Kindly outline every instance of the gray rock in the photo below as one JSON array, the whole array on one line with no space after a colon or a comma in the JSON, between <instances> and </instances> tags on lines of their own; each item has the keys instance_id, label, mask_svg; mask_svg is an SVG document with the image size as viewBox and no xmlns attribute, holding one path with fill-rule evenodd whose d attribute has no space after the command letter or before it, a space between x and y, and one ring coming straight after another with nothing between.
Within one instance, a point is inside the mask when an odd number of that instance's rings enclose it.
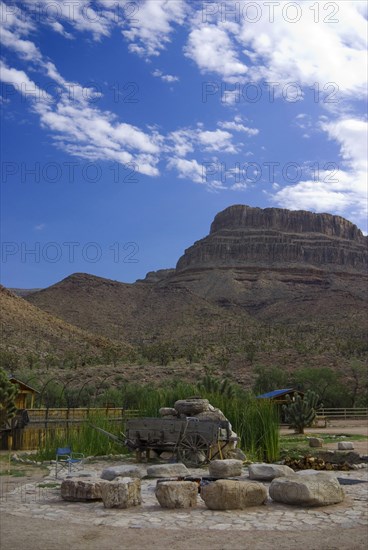
<instances>
[{"instance_id":1,"label":"gray rock","mask_svg":"<svg viewBox=\"0 0 368 550\"><path fill-rule=\"evenodd\" d=\"M90 501L101 500L101 486L106 482L96 478L69 478L62 481L61 486L61 496L64 500L71 501Z\"/></svg>"},{"instance_id":2,"label":"gray rock","mask_svg":"<svg viewBox=\"0 0 368 550\"><path fill-rule=\"evenodd\" d=\"M96 477L96 476L94 472L89 472L85 470L81 470L74 474L71 473L71 474L66 475L66 479L79 478L87 478Z\"/></svg>"},{"instance_id":3,"label":"gray rock","mask_svg":"<svg viewBox=\"0 0 368 550\"><path fill-rule=\"evenodd\" d=\"M339 503L344 499L344 493L337 479L328 475L323 472L319 472L318 475L296 475L288 477L274 479L271 484L269 490L270 496L274 501L292 505L305 506L324 506Z\"/></svg>"},{"instance_id":4,"label":"gray rock","mask_svg":"<svg viewBox=\"0 0 368 550\"><path fill-rule=\"evenodd\" d=\"M164 417L168 416L169 417L177 417L178 415L178 413L176 409L174 408L167 407L163 407L159 409L159 412L160 416Z\"/></svg>"},{"instance_id":5,"label":"gray rock","mask_svg":"<svg viewBox=\"0 0 368 550\"><path fill-rule=\"evenodd\" d=\"M147 469L147 476L155 478L178 477L184 477L190 475L189 471L184 464L180 463L174 464L162 464L149 466Z\"/></svg>"},{"instance_id":6,"label":"gray rock","mask_svg":"<svg viewBox=\"0 0 368 550\"><path fill-rule=\"evenodd\" d=\"M230 449L226 451L226 458L230 459L234 459L242 461L242 462L246 460L246 456L244 452L239 448L234 448L236 449Z\"/></svg>"},{"instance_id":7,"label":"gray rock","mask_svg":"<svg viewBox=\"0 0 368 550\"><path fill-rule=\"evenodd\" d=\"M218 480L201 488L201 496L205 503L206 507L212 510L225 510L244 509L253 506L257 506L265 503L267 499L267 490L262 484L255 482L247 481L225 480Z\"/></svg>"},{"instance_id":8,"label":"gray rock","mask_svg":"<svg viewBox=\"0 0 368 550\"><path fill-rule=\"evenodd\" d=\"M345 441L342 441L338 442L338 450L352 450L354 449L354 445L353 442Z\"/></svg>"},{"instance_id":9,"label":"gray rock","mask_svg":"<svg viewBox=\"0 0 368 550\"><path fill-rule=\"evenodd\" d=\"M198 492L198 486L196 482L188 481L165 481L157 484L155 494L158 501L163 508L193 508L197 506Z\"/></svg>"},{"instance_id":10,"label":"gray rock","mask_svg":"<svg viewBox=\"0 0 368 550\"><path fill-rule=\"evenodd\" d=\"M214 410L210 410L201 412L197 414L196 413L196 418L203 420L223 421L227 419L224 414L220 409L216 409L213 407Z\"/></svg>"},{"instance_id":11,"label":"gray rock","mask_svg":"<svg viewBox=\"0 0 368 550\"><path fill-rule=\"evenodd\" d=\"M209 410L209 402L207 399L195 398L188 398L190 399L180 400L176 401L174 405L175 410L181 415L190 416L194 416L205 411Z\"/></svg>"},{"instance_id":12,"label":"gray rock","mask_svg":"<svg viewBox=\"0 0 368 550\"><path fill-rule=\"evenodd\" d=\"M312 437L310 438L309 439L309 446L312 447L316 448L324 446L323 445L323 440L322 438Z\"/></svg>"},{"instance_id":13,"label":"gray rock","mask_svg":"<svg viewBox=\"0 0 368 550\"><path fill-rule=\"evenodd\" d=\"M238 477L242 475L242 467L243 465L241 460L233 459L227 459L223 460L214 460L210 462L209 467L209 472L210 476L217 478L221 478Z\"/></svg>"},{"instance_id":14,"label":"gray rock","mask_svg":"<svg viewBox=\"0 0 368 550\"><path fill-rule=\"evenodd\" d=\"M141 503L141 479L129 477L123 477L110 482L104 482L101 486L101 494L105 509L106 508L116 508L123 509L140 505Z\"/></svg>"},{"instance_id":15,"label":"gray rock","mask_svg":"<svg viewBox=\"0 0 368 550\"><path fill-rule=\"evenodd\" d=\"M101 479L111 481L118 477L126 477L141 478L145 475L137 466L131 465L123 465L119 466L112 466L104 469L101 474Z\"/></svg>"},{"instance_id":16,"label":"gray rock","mask_svg":"<svg viewBox=\"0 0 368 550\"><path fill-rule=\"evenodd\" d=\"M266 481L271 481L276 478L280 477L284 477L290 475L294 475L294 471L289 466L276 464L258 463L254 463L249 466L249 477L251 480Z\"/></svg>"}]
</instances>

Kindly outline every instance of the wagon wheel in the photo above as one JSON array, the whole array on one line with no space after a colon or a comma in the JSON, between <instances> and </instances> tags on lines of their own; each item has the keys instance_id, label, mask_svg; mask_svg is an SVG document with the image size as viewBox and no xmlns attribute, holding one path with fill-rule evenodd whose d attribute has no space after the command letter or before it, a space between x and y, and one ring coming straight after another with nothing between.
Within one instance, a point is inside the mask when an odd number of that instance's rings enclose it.
<instances>
[{"instance_id":1,"label":"wagon wheel","mask_svg":"<svg viewBox=\"0 0 368 550\"><path fill-rule=\"evenodd\" d=\"M178 454L179 459L186 465L198 466L202 464L208 460L209 444L202 435L198 434L187 434L182 440L179 445Z\"/></svg>"}]
</instances>

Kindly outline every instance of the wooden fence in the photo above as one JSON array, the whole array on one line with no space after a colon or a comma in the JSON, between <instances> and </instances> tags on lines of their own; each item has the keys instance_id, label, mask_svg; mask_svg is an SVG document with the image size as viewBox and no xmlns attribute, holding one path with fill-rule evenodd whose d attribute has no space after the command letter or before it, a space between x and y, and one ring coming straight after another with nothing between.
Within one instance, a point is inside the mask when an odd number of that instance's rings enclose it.
<instances>
[{"instance_id":1,"label":"wooden fence","mask_svg":"<svg viewBox=\"0 0 368 550\"><path fill-rule=\"evenodd\" d=\"M42 447L47 435L53 435L67 438L70 430L77 431L86 423L97 417L106 419L110 423L121 423L123 430L123 425L125 420L139 416L140 412L138 410L104 407L106 408L47 408L29 409L27 410L29 421L26 425L19 427L14 427L11 431L5 432L1 443L2 449L25 450L31 450Z\"/></svg>"},{"instance_id":2,"label":"wooden fence","mask_svg":"<svg viewBox=\"0 0 368 550\"><path fill-rule=\"evenodd\" d=\"M322 408L317 411L317 415L329 419L368 419L368 408Z\"/></svg>"},{"instance_id":3,"label":"wooden fence","mask_svg":"<svg viewBox=\"0 0 368 550\"><path fill-rule=\"evenodd\" d=\"M107 407L103 408L47 408L27 409L30 424L35 424L70 423L79 423L88 422L92 416L101 416L111 421L118 421L139 416L139 410L126 409L122 408L112 408Z\"/></svg>"}]
</instances>

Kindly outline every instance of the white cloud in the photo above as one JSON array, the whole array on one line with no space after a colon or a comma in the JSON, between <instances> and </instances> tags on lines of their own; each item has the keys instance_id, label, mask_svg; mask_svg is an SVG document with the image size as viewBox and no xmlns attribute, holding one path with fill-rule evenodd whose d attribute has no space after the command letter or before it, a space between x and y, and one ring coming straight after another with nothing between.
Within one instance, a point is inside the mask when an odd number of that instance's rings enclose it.
<instances>
[{"instance_id":1,"label":"white cloud","mask_svg":"<svg viewBox=\"0 0 368 550\"><path fill-rule=\"evenodd\" d=\"M259 129L255 128L251 128L247 126L245 126L239 117L235 117L233 121L222 121L217 124L223 129L235 131L235 132L239 132L247 134L249 136L254 136L258 134L259 134Z\"/></svg>"},{"instance_id":2,"label":"white cloud","mask_svg":"<svg viewBox=\"0 0 368 550\"><path fill-rule=\"evenodd\" d=\"M206 72L213 72L219 74L225 78L236 78L243 75L248 71L247 66L239 61L237 53L231 39L225 30L214 25L204 25L199 23L198 28L193 28L189 34L188 41L185 51L185 55L194 60L201 71Z\"/></svg>"},{"instance_id":3,"label":"white cloud","mask_svg":"<svg viewBox=\"0 0 368 550\"><path fill-rule=\"evenodd\" d=\"M14 68L10 68L4 63L0 61L0 80L5 83L12 85L22 96L38 101L46 102L51 100L51 97L43 90L38 87L35 82L32 81L25 72Z\"/></svg>"},{"instance_id":4,"label":"white cloud","mask_svg":"<svg viewBox=\"0 0 368 550\"><path fill-rule=\"evenodd\" d=\"M205 152L220 152L234 153L238 151L232 142L232 134L226 131L218 129L214 131L198 131L197 136L198 142Z\"/></svg>"},{"instance_id":5,"label":"white cloud","mask_svg":"<svg viewBox=\"0 0 368 550\"><path fill-rule=\"evenodd\" d=\"M72 34L65 29L66 24L71 31L83 32L87 32L91 34L94 40L98 41L110 35L113 28L119 20L117 13L117 6L122 3L117 0L113 3L105 0L102 2L98 1L94 8L90 0L77 0L73 1L65 0L37 0L37 6L33 0L23 0L22 6L27 13L27 16L31 21L33 17L37 23L48 26L58 33L67 38L72 38Z\"/></svg>"},{"instance_id":6,"label":"white cloud","mask_svg":"<svg viewBox=\"0 0 368 550\"><path fill-rule=\"evenodd\" d=\"M205 130L202 123L198 123L197 128L193 129L189 128L176 130L168 135L168 143L167 147L168 151L172 152L176 155L183 157L197 149L202 152L212 152L235 153L237 152L237 148L232 141L233 135L229 132L221 129L211 130Z\"/></svg>"},{"instance_id":7,"label":"white cloud","mask_svg":"<svg viewBox=\"0 0 368 550\"><path fill-rule=\"evenodd\" d=\"M277 204L285 208L298 209L310 209L320 212L334 212L339 214L346 215L358 224L366 224L368 200L367 191L367 155L368 145L367 140L368 126L366 121L350 118L344 118L338 120L322 124L322 129L328 134L329 138L338 142L340 146L340 154L342 161L342 167L335 171L321 170L319 177L312 180L302 181L294 185L287 185L277 190L273 197Z\"/></svg>"},{"instance_id":8,"label":"white cloud","mask_svg":"<svg viewBox=\"0 0 368 550\"><path fill-rule=\"evenodd\" d=\"M136 20L130 21L129 28L122 31L123 35L130 43L129 50L141 56L157 56L170 43L175 24L180 25L184 22L188 7L184 0L145 0L139 4L139 9L135 16Z\"/></svg>"},{"instance_id":9,"label":"white cloud","mask_svg":"<svg viewBox=\"0 0 368 550\"><path fill-rule=\"evenodd\" d=\"M172 75L168 74L164 74L161 70L157 69L155 69L152 73L152 75L158 78L159 78L165 82L171 83L179 81L179 77Z\"/></svg>"},{"instance_id":10,"label":"white cloud","mask_svg":"<svg viewBox=\"0 0 368 550\"><path fill-rule=\"evenodd\" d=\"M168 163L168 168L171 169L175 168L178 173L178 177L181 179L187 179L192 181L196 183L205 183L203 171L203 166L199 164L197 160L193 159L191 160L179 158L171 158Z\"/></svg>"},{"instance_id":11,"label":"white cloud","mask_svg":"<svg viewBox=\"0 0 368 550\"><path fill-rule=\"evenodd\" d=\"M230 16L224 17L225 9L234 9L234 2L225 1L217 5L218 11L216 16L212 17L210 23L201 21L198 16L194 19L185 50L185 54L193 60L201 71L219 74L224 80L232 82L257 81L262 79L280 84L296 82L303 86L311 86L318 82L321 88L328 83L335 83L338 87L337 98L346 95L354 96L358 94L363 97L366 93L367 77L363 67L367 66L365 9L362 8L362 2L352 1L339 1L330 3L330 8L319 2L318 22L314 21L317 5L313 0L293 2L281 1L274 6L275 16L273 22L265 5L260 6L260 19L256 22L250 22L248 18L255 17L247 9L248 2L242 0L237 3L241 15L235 19ZM295 9L287 8L289 4L299 5L300 20L293 23L287 20L294 17ZM337 22L329 22L329 16L335 5L337 12ZM331 93L333 89L327 88L324 95Z\"/></svg>"},{"instance_id":12,"label":"white cloud","mask_svg":"<svg viewBox=\"0 0 368 550\"><path fill-rule=\"evenodd\" d=\"M46 224L42 223L41 223L34 226L34 230L37 231L42 231L44 228L45 230Z\"/></svg>"},{"instance_id":13,"label":"white cloud","mask_svg":"<svg viewBox=\"0 0 368 550\"><path fill-rule=\"evenodd\" d=\"M82 92L83 87L75 84L76 95L71 96L68 83L58 72L54 65L45 63L45 67L49 76L61 85L61 95L57 99L53 98L35 84L24 71L20 71L2 64L0 68L0 76L1 80L14 86L18 91L32 100L32 109L39 115L41 126L50 132L56 145L74 156L96 160L112 160L123 164L134 163L137 171L152 176L157 176L159 172L157 166L159 160L163 138L156 132L146 133L138 127L123 122L119 122L116 116L107 111L102 111L89 105Z\"/></svg>"}]
</instances>

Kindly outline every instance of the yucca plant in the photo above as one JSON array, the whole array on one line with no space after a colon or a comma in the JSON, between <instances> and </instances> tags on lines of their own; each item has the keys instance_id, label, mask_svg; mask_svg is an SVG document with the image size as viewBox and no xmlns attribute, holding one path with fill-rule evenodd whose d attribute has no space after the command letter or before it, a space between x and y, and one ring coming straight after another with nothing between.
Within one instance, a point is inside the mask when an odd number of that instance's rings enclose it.
<instances>
[{"instance_id":1,"label":"yucca plant","mask_svg":"<svg viewBox=\"0 0 368 550\"><path fill-rule=\"evenodd\" d=\"M308 390L303 397L299 394L295 393L292 399L289 395L286 396L287 404L282 406L285 414L285 421L300 434L304 434L305 427L311 426L316 416L316 412L318 405L319 397L313 390Z\"/></svg>"}]
</instances>

